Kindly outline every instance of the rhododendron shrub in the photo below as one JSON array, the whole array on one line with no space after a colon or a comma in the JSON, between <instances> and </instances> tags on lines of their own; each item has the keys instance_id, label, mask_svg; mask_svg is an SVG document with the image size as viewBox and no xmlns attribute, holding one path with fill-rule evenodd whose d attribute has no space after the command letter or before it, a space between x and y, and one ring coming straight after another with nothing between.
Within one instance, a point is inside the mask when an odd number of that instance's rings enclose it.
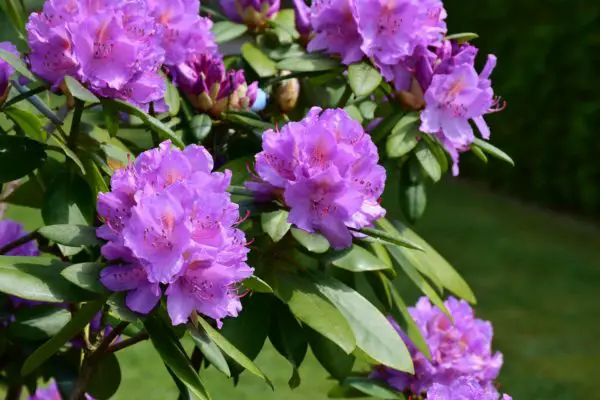
<instances>
[{"instance_id":1,"label":"rhododendron shrub","mask_svg":"<svg viewBox=\"0 0 600 400\"><path fill-rule=\"evenodd\" d=\"M446 174L458 175L459 155L469 151L487 162L487 154L511 162L508 156L487 141L493 138L486 120L506 106L491 86L496 57L490 54L476 69L475 34L452 34L441 0L314 0L294 0L289 10L277 1L221 1L219 11L193 0L47 0L39 10L26 10L7 1L17 38L0 44L0 378L9 399L109 399L118 391L121 373L115 353L149 339L184 397L212 398L203 383L205 369L212 365L235 381L244 370L271 385L271 380L252 362L268 339L293 368L289 386L302 385L299 369L309 348L336 382L332 395L410 396L431 399L498 399L502 354L493 350L491 323L475 317L475 295L459 274L404 222L389 219L399 207L410 224L425 212L426 186ZM426 296L408 310L392 280L397 276L413 281ZM30 208L21 221L3 219L4 211L16 205ZM390 182L400 183L399 193L390 193ZM188 337L196 344L192 349L180 343ZM382 202L385 190L395 202Z\"/></svg>"}]
</instances>

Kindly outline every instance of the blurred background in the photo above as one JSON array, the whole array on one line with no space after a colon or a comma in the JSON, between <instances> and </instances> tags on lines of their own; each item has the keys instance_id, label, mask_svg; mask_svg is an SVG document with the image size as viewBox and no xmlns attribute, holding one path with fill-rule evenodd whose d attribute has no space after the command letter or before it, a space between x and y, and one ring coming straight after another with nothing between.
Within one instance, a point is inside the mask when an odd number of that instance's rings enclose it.
<instances>
[{"instance_id":1,"label":"blurred background","mask_svg":"<svg viewBox=\"0 0 600 400\"><path fill-rule=\"evenodd\" d=\"M585 0L487 0L445 0L450 33L471 31L481 35L474 43L480 48L480 63L488 52L498 56L498 66L492 76L494 88L509 104L505 111L486 118L492 129L492 143L506 151L516 161L516 168L492 159L486 166L469 155L463 156L460 178L449 179L428 189L428 210L414 228L460 271L473 288L478 298L477 315L493 322L495 329L495 348L504 353L505 365L500 378L504 390L516 399L543 400L600 399L596 383L600 367L600 306L598 300L600 285L600 230L597 223L600 212L600 90L600 2ZM273 393L263 382L243 374L237 390L215 370L209 370L205 381L215 399L322 399L332 383L312 356L301 368L302 385L293 392L286 387L292 369L267 343L258 363L274 381L277 391ZM163 400L176 397L176 389L157 355L144 343L121 353L123 382L115 399ZM40 217L33 210L11 207L7 216L23 221L30 230L40 225ZM387 182L386 199L391 217L401 217L397 206L397 188L394 182ZM16 40L8 19L0 10L0 40ZM405 290L415 300L418 296L407 283ZM41 1L35 0L25 2L34 9Z\"/></svg>"}]
</instances>

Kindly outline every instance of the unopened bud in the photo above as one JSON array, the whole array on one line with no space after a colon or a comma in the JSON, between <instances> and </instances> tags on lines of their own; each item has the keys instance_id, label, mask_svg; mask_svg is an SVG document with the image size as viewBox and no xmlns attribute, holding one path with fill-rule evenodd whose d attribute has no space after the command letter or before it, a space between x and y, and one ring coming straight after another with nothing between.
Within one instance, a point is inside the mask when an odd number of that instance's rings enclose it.
<instances>
[{"instance_id":1,"label":"unopened bud","mask_svg":"<svg viewBox=\"0 0 600 400\"><path fill-rule=\"evenodd\" d=\"M277 90L276 94L276 98L277 104L280 109L283 113L288 113L294 109L297 103L299 97L300 91L300 86L299 82L297 78L291 78L282 82ZM291 73L288 71L283 71L281 74L285 76Z\"/></svg>"},{"instance_id":2,"label":"unopened bud","mask_svg":"<svg viewBox=\"0 0 600 400\"><path fill-rule=\"evenodd\" d=\"M400 91L396 93L396 97L402 107L408 110L414 111L418 111L423 109L426 105L424 98L423 92L417 80L413 78L411 83L411 87L410 91Z\"/></svg>"}]
</instances>

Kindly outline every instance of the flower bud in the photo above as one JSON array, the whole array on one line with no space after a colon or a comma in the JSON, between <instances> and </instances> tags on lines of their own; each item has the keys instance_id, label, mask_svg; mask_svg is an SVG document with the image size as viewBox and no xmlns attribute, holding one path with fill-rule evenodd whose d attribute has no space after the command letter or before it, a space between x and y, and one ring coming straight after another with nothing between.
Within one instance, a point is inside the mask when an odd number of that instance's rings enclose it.
<instances>
[{"instance_id":1,"label":"flower bud","mask_svg":"<svg viewBox=\"0 0 600 400\"><path fill-rule=\"evenodd\" d=\"M299 82L297 78L291 78L282 82L278 89L277 88L276 97L277 105L283 113L288 113L295 108L299 97L300 90L300 86ZM283 71L281 74L285 76L291 73L288 71Z\"/></svg>"},{"instance_id":2,"label":"flower bud","mask_svg":"<svg viewBox=\"0 0 600 400\"><path fill-rule=\"evenodd\" d=\"M266 25L267 21L275 16L279 10L280 6L280 0L222 0L221 4L224 11L227 16L234 21L246 24L248 26L252 29L261 29Z\"/></svg>"}]
</instances>

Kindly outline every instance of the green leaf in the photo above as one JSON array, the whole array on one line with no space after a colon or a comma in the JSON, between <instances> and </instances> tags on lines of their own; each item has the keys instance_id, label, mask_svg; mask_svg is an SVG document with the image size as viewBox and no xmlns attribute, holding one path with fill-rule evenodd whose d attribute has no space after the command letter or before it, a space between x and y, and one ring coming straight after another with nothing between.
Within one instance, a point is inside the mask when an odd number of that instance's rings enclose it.
<instances>
[{"instance_id":1,"label":"green leaf","mask_svg":"<svg viewBox=\"0 0 600 400\"><path fill-rule=\"evenodd\" d=\"M378 87L382 80L382 77L378 71L369 62L360 62L350 65L348 68L348 80L351 87L356 96L368 96Z\"/></svg>"},{"instance_id":2,"label":"green leaf","mask_svg":"<svg viewBox=\"0 0 600 400\"><path fill-rule=\"evenodd\" d=\"M449 263L432 247L422 238L411 229L398 222L395 222L396 227L401 234L423 247L424 252L420 253L413 252L417 263L422 264L427 264L432 271L434 271L442 285L456 295L474 304L476 303L475 295L467 283Z\"/></svg>"},{"instance_id":3,"label":"green leaf","mask_svg":"<svg viewBox=\"0 0 600 400\"><path fill-rule=\"evenodd\" d=\"M288 58L277 63L276 67L280 70L285 70L295 72L305 72L328 71L340 68L340 65L339 61L319 54L308 54L303 56Z\"/></svg>"},{"instance_id":4,"label":"green leaf","mask_svg":"<svg viewBox=\"0 0 600 400\"><path fill-rule=\"evenodd\" d=\"M304 323L330 340L338 346L347 354L351 353L354 349L356 345L354 335L347 321L333 305L321 295L315 284L308 279L298 275L294 275L278 270L277 280L274 287L277 297L287 304L295 316Z\"/></svg>"},{"instance_id":5,"label":"green leaf","mask_svg":"<svg viewBox=\"0 0 600 400\"><path fill-rule=\"evenodd\" d=\"M26 137L16 136L0 135L0 183L9 182L20 178L30 173L42 165L46 159L45 146L41 143Z\"/></svg>"},{"instance_id":6,"label":"green leaf","mask_svg":"<svg viewBox=\"0 0 600 400\"><path fill-rule=\"evenodd\" d=\"M328 398L342 399L349 398L366 398L370 396L352 387L346 386L342 386L337 384L329 390L327 394Z\"/></svg>"},{"instance_id":7,"label":"green leaf","mask_svg":"<svg viewBox=\"0 0 600 400\"><path fill-rule=\"evenodd\" d=\"M198 320L200 324L212 341L213 340L221 350L233 360L245 369L262 379L273 388L273 385L266 375L243 353L239 350L222 335L203 319L201 316ZM246 334L249 332L243 332Z\"/></svg>"},{"instance_id":8,"label":"green leaf","mask_svg":"<svg viewBox=\"0 0 600 400\"><path fill-rule=\"evenodd\" d=\"M241 50L242 57L243 57L257 74L261 78L273 76L277 73L276 65L275 62L268 57L259 49L252 43L247 42L242 45Z\"/></svg>"},{"instance_id":9,"label":"green leaf","mask_svg":"<svg viewBox=\"0 0 600 400\"><path fill-rule=\"evenodd\" d=\"M46 194L44 204L42 210L42 216L46 225L68 224L79 225L89 225L93 221L95 213L95 199L86 181L76 175L63 174L58 176L50 186Z\"/></svg>"},{"instance_id":10,"label":"green leaf","mask_svg":"<svg viewBox=\"0 0 600 400\"><path fill-rule=\"evenodd\" d=\"M46 132L40 119L34 114L26 110L12 106L3 108L2 111L29 137L37 141L42 141L46 140Z\"/></svg>"},{"instance_id":11,"label":"green leaf","mask_svg":"<svg viewBox=\"0 0 600 400\"><path fill-rule=\"evenodd\" d=\"M185 147L185 145L181 138L174 133L170 128L157 119L146 113L142 110L130 104L120 100L110 100L109 102L115 105L115 107L119 110L135 116L139 118L147 125L164 139L168 139L172 141L174 145L181 148Z\"/></svg>"},{"instance_id":12,"label":"green leaf","mask_svg":"<svg viewBox=\"0 0 600 400\"><path fill-rule=\"evenodd\" d=\"M181 106L181 100L180 95L178 90L170 80L166 76L164 77L165 81L167 90L166 91L164 100L169 109L169 113L171 116L175 116L179 113Z\"/></svg>"},{"instance_id":13,"label":"green leaf","mask_svg":"<svg viewBox=\"0 0 600 400\"><path fill-rule=\"evenodd\" d=\"M208 335L204 330L199 330L190 325L189 329L193 340L196 346L212 365L228 377L231 377L231 373L227 362L223 354L217 345Z\"/></svg>"},{"instance_id":14,"label":"green leaf","mask_svg":"<svg viewBox=\"0 0 600 400\"><path fill-rule=\"evenodd\" d=\"M478 138L475 138L473 145L479 147L483 151L498 159L502 160L514 166L515 164L511 157L503 151L489 143L485 141Z\"/></svg>"},{"instance_id":15,"label":"green leaf","mask_svg":"<svg viewBox=\"0 0 600 400\"><path fill-rule=\"evenodd\" d=\"M71 314L68 310L49 305L42 305L31 308L24 308L17 310L14 314L14 320L8 325L8 333L14 338L21 340L28 340L35 341L47 339L57 334L71 319Z\"/></svg>"},{"instance_id":16,"label":"green leaf","mask_svg":"<svg viewBox=\"0 0 600 400\"><path fill-rule=\"evenodd\" d=\"M200 115L195 115L192 119L190 124L191 126L192 133L197 142L200 143L207 137L211 130L213 122L209 115L205 114L198 114Z\"/></svg>"},{"instance_id":17,"label":"green leaf","mask_svg":"<svg viewBox=\"0 0 600 400\"><path fill-rule=\"evenodd\" d=\"M72 77L67 75L64 79L65 85L66 83L67 88L73 97L74 97L85 102L92 103L97 103L101 101L90 91L86 88L78 81Z\"/></svg>"},{"instance_id":18,"label":"green leaf","mask_svg":"<svg viewBox=\"0 0 600 400\"><path fill-rule=\"evenodd\" d=\"M285 235L290 229L291 225L288 221L288 212L283 210L277 210L279 211L270 212L261 214L261 222L263 231L267 233L271 237L274 242L279 242Z\"/></svg>"},{"instance_id":19,"label":"green leaf","mask_svg":"<svg viewBox=\"0 0 600 400\"><path fill-rule=\"evenodd\" d=\"M94 301L82 305L72 318L70 322L66 325L54 336L33 352L25 361L20 373L24 376L29 374L53 355L67 342L82 332L84 328L95 316L102 308L104 301Z\"/></svg>"},{"instance_id":20,"label":"green leaf","mask_svg":"<svg viewBox=\"0 0 600 400\"><path fill-rule=\"evenodd\" d=\"M410 184L401 186L400 198L402 211L407 218L412 224L422 217L426 208L427 200L425 186L422 182L415 184Z\"/></svg>"},{"instance_id":21,"label":"green leaf","mask_svg":"<svg viewBox=\"0 0 600 400\"><path fill-rule=\"evenodd\" d=\"M430 148L425 141L421 141L418 145L415 153L416 157L425 171L431 178L435 183L441 179L442 170L440 165L436 157Z\"/></svg>"},{"instance_id":22,"label":"green leaf","mask_svg":"<svg viewBox=\"0 0 600 400\"><path fill-rule=\"evenodd\" d=\"M14 27L18 30L20 34L24 33L25 29L25 22L27 18L25 11L21 5L18 0L4 0L0 2L2 8L6 14L10 19Z\"/></svg>"},{"instance_id":23,"label":"green leaf","mask_svg":"<svg viewBox=\"0 0 600 400\"><path fill-rule=\"evenodd\" d=\"M356 291L330 276L321 275L313 278L318 290L332 302L344 316L350 325L356 337L357 346L377 362L397 370L413 373L414 371L410 354L405 344L383 314L374 306Z\"/></svg>"},{"instance_id":24,"label":"green leaf","mask_svg":"<svg viewBox=\"0 0 600 400\"><path fill-rule=\"evenodd\" d=\"M361 102L359 105L359 109L361 113L364 118L370 120L375 118L375 111L377 107L377 103L374 103L376 102L369 100L368 100Z\"/></svg>"},{"instance_id":25,"label":"green leaf","mask_svg":"<svg viewBox=\"0 0 600 400\"><path fill-rule=\"evenodd\" d=\"M87 262L83 263L75 264L69 266L62 270L61 275L70 282L81 288L89 291L103 294L108 292L107 290L100 281L100 272L105 267L104 264L92 262Z\"/></svg>"},{"instance_id":26,"label":"green leaf","mask_svg":"<svg viewBox=\"0 0 600 400\"><path fill-rule=\"evenodd\" d=\"M86 292L73 285L60 275L66 265L58 260L45 257L0 256L0 292L5 293L29 300L57 303L66 302L78 302L95 297L92 293Z\"/></svg>"},{"instance_id":27,"label":"green leaf","mask_svg":"<svg viewBox=\"0 0 600 400\"><path fill-rule=\"evenodd\" d=\"M343 380L351 373L355 358L354 356L345 353L334 343L322 335L310 328L305 327L306 332L312 352L319 362L332 377L338 380Z\"/></svg>"},{"instance_id":28,"label":"green leaf","mask_svg":"<svg viewBox=\"0 0 600 400\"><path fill-rule=\"evenodd\" d=\"M96 228L94 227L83 225L77 225L60 224L56 225L50 225L42 227L38 231L40 234L48 239L60 244L74 247L83 246L93 246L101 243L96 236Z\"/></svg>"},{"instance_id":29,"label":"green leaf","mask_svg":"<svg viewBox=\"0 0 600 400\"><path fill-rule=\"evenodd\" d=\"M488 158L484 152L479 147L475 146L471 146L471 148L470 149L472 153L482 161L485 163L488 163Z\"/></svg>"},{"instance_id":30,"label":"green leaf","mask_svg":"<svg viewBox=\"0 0 600 400\"><path fill-rule=\"evenodd\" d=\"M464 32L466 33L460 33L448 35L443 39L446 40L456 40L459 44L467 42L474 39L478 38L479 36L478 34L469 32Z\"/></svg>"},{"instance_id":31,"label":"green leaf","mask_svg":"<svg viewBox=\"0 0 600 400\"><path fill-rule=\"evenodd\" d=\"M108 400L115 394L121 383L121 371L118 359L113 353L103 355L100 361L96 366L86 391L90 395L97 400Z\"/></svg>"},{"instance_id":32,"label":"green leaf","mask_svg":"<svg viewBox=\"0 0 600 400\"><path fill-rule=\"evenodd\" d=\"M392 112L391 114L383 118L371 132L372 140L376 143L378 143L384 139L393 129L399 122L403 118L403 114L399 112Z\"/></svg>"},{"instance_id":33,"label":"green leaf","mask_svg":"<svg viewBox=\"0 0 600 400\"><path fill-rule=\"evenodd\" d=\"M386 264L367 250L357 245L353 245L350 251L341 256L330 261L334 266L354 272L361 272L388 269L391 267Z\"/></svg>"},{"instance_id":34,"label":"green leaf","mask_svg":"<svg viewBox=\"0 0 600 400\"><path fill-rule=\"evenodd\" d=\"M124 292L118 292L114 293L108 298L107 303L110 307L109 314L121 321L124 321L132 323L136 323L140 319L140 315L132 311L127 307L125 299L127 294Z\"/></svg>"},{"instance_id":35,"label":"green leaf","mask_svg":"<svg viewBox=\"0 0 600 400\"><path fill-rule=\"evenodd\" d=\"M154 316L144 319L144 325L149 335L153 345L165 363L171 370L175 376L182 381L193 394L202 400L208 400L210 397L198 375L191 365L190 360L181 347L174 335L159 317Z\"/></svg>"},{"instance_id":36,"label":"green leaf","mask_svg":"<svg viewBox=\"0 0 600 400\"><path fill-rule=\"evenodd\" d=\"M380 241L386 243L392 244L396 246L405 247L411 249L423 251L421 247L415 243L411 242L411 241L396 234L392 234L384 231L371 228L362 228L359 232L369 237Z\"/></svg>"},{"instance_id":37,"label":"green leaf","mask_svg":"<svg viewBox=\"0 0 600 400\"><path fill-rule=\"evenodd\" d=\"M295 14L294 10L290 9L282 9L276 16L275 18L270 21L270 24L274 26L274 32L278 39L280 44L291 44L295 40L301 37L296 29L295 18Z\"/></svg>"},{"instance_id":38,"label":"green leaf","mask_svg":"<svg viewBox=\"0 0 600 400\"><path fill-rule=\"evenodd\" d=\"M249 117L245 115L231 111L223 114L223 118L230 121L235 122L239 124L248 126L262 130L275 129L275 125L269 122L266 122L259 119Z\"/></svg>"},{"instance_id":39,"label":"green leaf","mask_svg":"<svg viewBox=\"0 0 600 400\"><path fill-rule=\"evenodd\" d=\"M419 126L419 115L416 113L409 113L401 118L392 130L392 131L386 142L386 150L389 158L393 158L402 157L416 147L418 143L417 137L420 133Z\"/></svg>"},{"instance_id":40,"label":"green leaf","mask_svg":"<svg viewBox=\"0 0 600 400\"><path fill-rule=\"evenodd\" d=\"M51 139L52 143L58 145L66 156L74 162L80 170L83 176L86 172L82 162L74 151L72 150L64 143L55 136L51 136Z\"/></svg>"},{"instance_id":41,"label":"green leaf","mask_svg":"<svg viewBox=\"0 0 600 400\"><path fill-rule=\"evenodd\" d=\"M402 316L405 322L404 330L414 345L429 359L431 358L430 350L424 337L411 315L404 301L391 281L388 285L392 298L396 307Z\"/></svg>"},{"instance_id":42,"label":"green leaf","mask_svg":"<svg viewBox=\"0 0 600 400\"><path fill-rule=\"evenodd\" d=\"M102 100L101 103L102 103L104 122L108 131L110 136L113 137L117 135L119 128L119 119L118 110L114 103L108 100Z\"/></svg>"},{"instance_id":43,"label":"green leaf","mask_svg":"<svg viewBox=\"0 0 600 400\"><path fill-rule=\"evenodd\" d=\"M23 76L33 82L37 82L37 78L31 73L24 62L20 58L9 52L3 49L0 49L0 59L4 60L14 68L18 72Z\"/></svg>"},{"instance_id":44,"label":"green leaf","mask_svg":"<svg viewBox=\"0 0 600 400\"><path fill-rule=\"evenodd\" d=\"M252 291L262 293L272 293L273 291L270 285L257 276L253 275L242 282L242 286Z\"/></svg>"},{"instance_id":45,"label":"green leaf","mask_svg":"<svg viewBox=\"0 0 600 400\"><path fill-rule=\"evenodd\" d=\"M298 370L304 359L308 348L308 342L302 326L297 320L286 305L279 301L275 301L272 307L272 314L269 338L276 350L285 358L289 361L293 368L293 373L288 383L289 387L293 389L300 385L300 378Z\"/></svg>"},{"instance_id":46,"label":"green leaf","mask_svg":"<svg viewBox=\"0 0 600 400\"><path fill-rule=\"evenodd\" d=\"M391 389L386 387L383 383L376 381L372 379L360 377L349 377L344 381L343 385L352 387L372 397L380 399L406 399L401 393L396 392Z\"/></svg>"},{"instance_id":47,"label":"green leaf","mask_svg":"<svg viewBox=\"0 0 600 400\"><path fill-rule=\"evenodd\" d=\"M246 25L234 23L230 21L221 21L213 24L212 31L214 35L216 43L219 44L227 42L237 38L241 36L246 33L248 29Z\"/></svg>"},{"instance_id":48,"label":"green leaf","mask_svg":"<svg viewBox=\"0 0 600 400\"><path fill-rule=\"evenodd\" d=\"M291 228L291 232L293 237L304 247L311 252L319 254L324 253L330 248L330 245L326 238L320 234L316 233L309 233L303 230L295 228Z\"/></svg>"}]
</instances>

